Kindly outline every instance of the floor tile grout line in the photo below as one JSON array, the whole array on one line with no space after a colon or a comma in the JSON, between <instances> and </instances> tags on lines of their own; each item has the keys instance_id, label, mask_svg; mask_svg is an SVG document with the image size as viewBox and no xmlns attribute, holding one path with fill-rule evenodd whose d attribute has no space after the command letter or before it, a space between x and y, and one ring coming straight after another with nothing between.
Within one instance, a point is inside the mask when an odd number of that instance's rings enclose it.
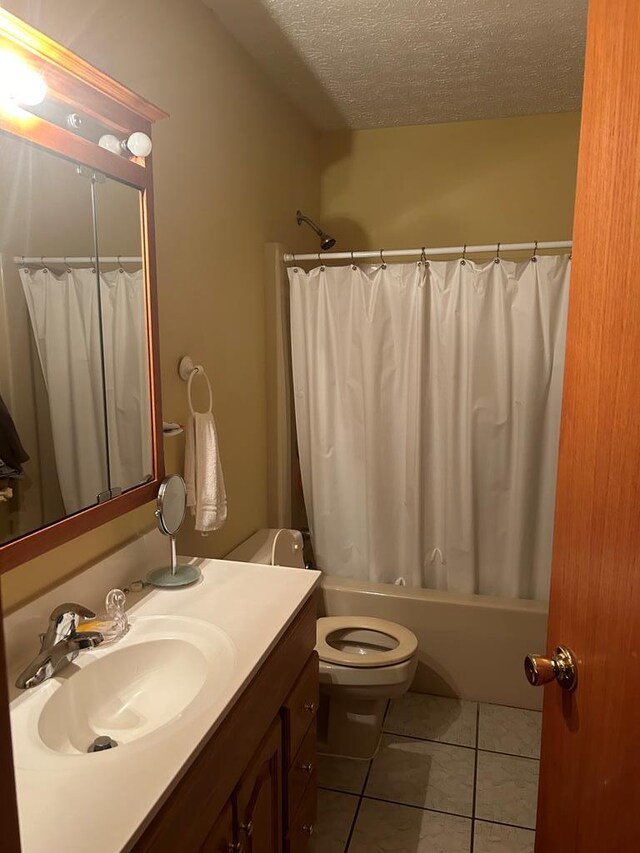
<instances>
[{"instance_id":1,"label":"floor tile grout line","mask_svg":"<svg viewBox=\"0 0 640 853\"><path fill-rule=\"evenodd\" d=\"M523 708L518 706L506 705L501 704L478 701L478 705L486 705L490 707L506 708L511 710L522 711L542 715L542 711L537 709ZM429 695L428 693L423 695Z\"/></svg>"},{"instance_id":2,"label":"floor tile grout line","mask_svg":"<svg viewBox=\"0 0 640 853\"><path fill-rule=\"evenodd\" d=\"M517 706L488 702L480 700L464 699L456 697L440 695L441 694L420 693L413 691L408 691L411 695L416 696L427 697L439 699L446 699L452 702L457 703L467 702L479 705L477 706L484 705L491 707L503 708L511 710L522 711L542 715L542 710L529 708L524 708Z\"/></svg>"},{"instance_id":3,"label":"floor tile grout line","mask_svg":"<svg viewBox=\"0 0 640 853\"><path fill-rule=\"evenodd\" d=\"M518 758L522 758L533 761L539 761L540 759L535 757L522 755L515 753L503 751L471 746L450 741L438 740L418 735L413 735L385 730L382 734L389 734L398 737L403 737L408 739L419 740L425 742L457 747L464 749L477 749L482 752Z\"/></svg>"},{"instance_id":4,"label":"floor tile grout line","mask_svg":"<svg viewBox=\"0 0 640 853\"><path fill-rule=\"evenodd\" d=\"M517 829L530 832L535 835L535 828L524 826L523 825L506 823L503 821L493 820L489 820L482 818L476 818L475 821L480 823L493 824L509 828Z\"/></svg>"},{"instance_id":5,"label":"floor tile grout line","mask_svg":"<svg viewBox=\"0 0 640 853\"><path fill-rule=\"evenodd\" d=\"M449 812L431 807L424 807L409 803L396 800L391 800L380 797L376 797L369 795L363 795L360 799L369 799L378 802L382 802L405 807L419 811L431 812L442 815L460 818L472 822L471 815L466 815L456 812ZM475 818L476 821L483 823L492 823L507 827L525 830L535 832L533 828L519 824L505 823L507 822L496 820L490 820L483 818Z\"/></svg>"},{"instance_id":6,"label":"floor tile grout line","mask_svg":"<svg viewBox=\"0 0 640 853\"><path fill-rule=\"evenodd\" d=\"M449 812L431 807L426 807L396 800L387 799L382 797L369 795L363 795L361 799L368 799L380 802L388 803L394 805L404 806L415 810L432 812L443 815L448 815L453 817L462 818L471 822L471 817L469 814L465 815L458 812Z\"/></svg>"},{"instance_id":7,"label":"floor tile grout line","mask_svg":"<svg viewBox=\"0 0 640 853\"><path fill-rule=\"evenodd\" d=\"M349 848L356 826L357 821L364 796L365 789L372 769L373 763L378 753L384 729L384 724L387 718L392 703L388 700L383 717L382 725L382 729L376 751L370 760L360 793L353 819L344 849L344 853L348 853Z\"/></svg>"},{"instance_id":8,"label":"floor tile grout line","mask_svg":"<svg viewBox=\"0 0 640 853\"><path fill-rule=\"evenodd\" d=\"M364 793L372 767L374 759L371 759L365 777L354 815L344 849L344 853L348 853L349 848L355 830L363 799L364 799Z\"/></svg>"},{"instance_id":9,"label":"floor tile grout line","mask_svg":"<svg viewBox=\"0 0 640 853\"><path fill-rule=\"evenodd\" d=\"M326 785L318 785L318 789L346 795L352 797L359 798L363 795L355 791L347 791L343 789L339 788L335 788L325 784Z\"/></svg>"},{"instance_id":10,"label":"floor tile grout line","mask_svg":"<svg viewBox=\"0 0 640 853\"><path fill-rule=\"evenodd\" d=\"M480 703L477 703L476 716L475 743L474 769L473 784L472 807L471 833L470 844L470 853L474 853L475 833L476 800L477 786L478 758L479 751L478 748L479 738L480 716Z\"/></svg>"},{"instance_id":11,"label":"floor tile grout line","mask_svg":"<svg viewBox=\"0 0 640 853\"><path fill-rule=\"evenodd\" d=\"M483 748L478 748L478 752L482 752L491 755L499 755L512 758L517 758L522 759L528 761L540 762L540 758L536 758L528 756L518 755L519 754L505 752L494 750L490 750Z\"/></svg>"},{"instance_id":12,"label":"floor tile grout line","mask_svg":"<svg viewBox=\"0 0 640 853\"><path fill-rule=\"evenodd\" d=\"M465 815L457 812L449 812L431 807L418 806L410 803L387 799L380 797L362 794L360 795L330 788L321 788L324 790L350 797L358 798L358 804L356 812L352 821L352 826L349 835L348 842L350 843L353 830L361 803L365 799L404 807L418 811L432 812L440 815L454 817L465 820L497 825L531 832L535 832L534 828L520 824L510 823L494 819L481 818L477 817L473 818L469 815ZM345 846L345 853L347 849Z\"/></svg>"},{"instance_id":13,"label":"floor tile grout line","mask_svg":"<svg viewBox=\"0 0 640 853\"><path fill-rule=\"evenodd\" d=\"M445 746L452 746L464 749L474 750L476 746L472 745L462 744L449 741L438 740L417 735L410 735L403 733L384 730L382 735L392 735L396 737L402 737L409 739L438 744Z\"/></svg>"}]
</instances>

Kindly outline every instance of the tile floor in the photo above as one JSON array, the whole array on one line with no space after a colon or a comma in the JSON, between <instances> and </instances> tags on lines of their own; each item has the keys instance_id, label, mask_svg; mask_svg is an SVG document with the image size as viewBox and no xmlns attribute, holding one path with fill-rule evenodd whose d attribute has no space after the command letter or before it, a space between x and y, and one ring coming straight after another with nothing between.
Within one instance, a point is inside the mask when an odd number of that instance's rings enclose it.
<instances>
[{"instance_id":1,"label":"tile floor","mask_svg":"<svg viewBox=\"0 0 640 853\"><path fill-rule=\"evenodd\" d=\"M540 742L541 713L507 707L410 693L391 704L384 724L384 732L377 756L370 762L320 756L318 817L313 842L314 853L442 853L533 853Z\"/></svg>"}]
</instances>

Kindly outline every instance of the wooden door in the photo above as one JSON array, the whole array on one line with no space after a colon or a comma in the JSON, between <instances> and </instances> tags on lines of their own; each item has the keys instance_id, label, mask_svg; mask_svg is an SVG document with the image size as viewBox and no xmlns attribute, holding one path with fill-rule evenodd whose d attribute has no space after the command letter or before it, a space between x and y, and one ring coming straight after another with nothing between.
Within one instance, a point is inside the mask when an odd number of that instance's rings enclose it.
<instances>
[{"instance_id":1,"label":"wooden door","mask_svg":"<svg viewBox=\"0 0 640 853\"><path fill-rule=\"evenodd\" d=\"M590 0L582 125L580 146L565 385L562 421L547 653L561 643L571 648L578 660L579 681L575 693L567 694L552 682L545 689L541 772L536 850L540 853L629 853L640 850L640 504L640 49L640 2L636 0Z\"/></svg>"},{"instance_id":2,"label":"wooden door","mask_svg":"<svg viewBox=\"0 0 640 853\"><path fill-rule=\"evenodd\" d=\"M238 836L243 853L279 853L282 849L282 737L280 721L278 717L270 728L268 733L242 777L236 792L236 808Z\"/></svg>"}]
</instances>

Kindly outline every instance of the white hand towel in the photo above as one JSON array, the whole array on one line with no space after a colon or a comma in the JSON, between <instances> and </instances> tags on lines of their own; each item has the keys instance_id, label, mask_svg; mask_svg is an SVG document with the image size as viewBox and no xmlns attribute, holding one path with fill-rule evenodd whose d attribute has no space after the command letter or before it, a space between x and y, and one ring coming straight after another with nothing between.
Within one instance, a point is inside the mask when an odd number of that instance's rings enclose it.
<instances>
[{"instance_id":1,"label":"white hand towel","mask_svg":"<svg viewBox=\"0 0 640 853\"><path fill-rule=\"evenodd\" d=\"M212 413L196 413L189 418L186 433L185 460L185 471L184 478L187 490L187 504L195 521L195 529L204 535L221 527L227 519L227 501L223 473L220 458L216 428Z\"/></svg>"}]
</instances>

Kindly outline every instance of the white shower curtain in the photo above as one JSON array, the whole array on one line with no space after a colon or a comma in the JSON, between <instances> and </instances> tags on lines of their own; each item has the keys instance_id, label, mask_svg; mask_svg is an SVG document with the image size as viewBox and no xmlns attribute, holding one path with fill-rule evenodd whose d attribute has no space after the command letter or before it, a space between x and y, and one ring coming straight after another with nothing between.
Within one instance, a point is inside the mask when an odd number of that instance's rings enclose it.
<instances>
[{"instance_id":1,"label":"white shower curtain","mask_svg":"<svg viewBox=\"0 0 640 853\"><path fill-rule=\"evenodd\" d=\"M541 257L524 263L455 261L364 267L290 269L293 375L298 442L305 500L317 562L327 572L348 577L471 593L545 599L548 595L570 262L567 257Z\"/></svg>"},{"instance_id":2,"label":"white shower curtain","mask_svg":"<svg viewBox=\"0 0 640 853\"><path fill-rule=\"evenodd\" d=\"M57 472L66 513L72 513L97 502L97 496L110 485L126 488L144 480L151 472L150 421L144 317L144 282L142 272L129 273L121 271L102 273L101 278L110 460L110 479L107 464L99 311L95 272L83 267L58 274L46 269L20 268L20 275L48 395Z\"/></svg>"}]
</instances>

